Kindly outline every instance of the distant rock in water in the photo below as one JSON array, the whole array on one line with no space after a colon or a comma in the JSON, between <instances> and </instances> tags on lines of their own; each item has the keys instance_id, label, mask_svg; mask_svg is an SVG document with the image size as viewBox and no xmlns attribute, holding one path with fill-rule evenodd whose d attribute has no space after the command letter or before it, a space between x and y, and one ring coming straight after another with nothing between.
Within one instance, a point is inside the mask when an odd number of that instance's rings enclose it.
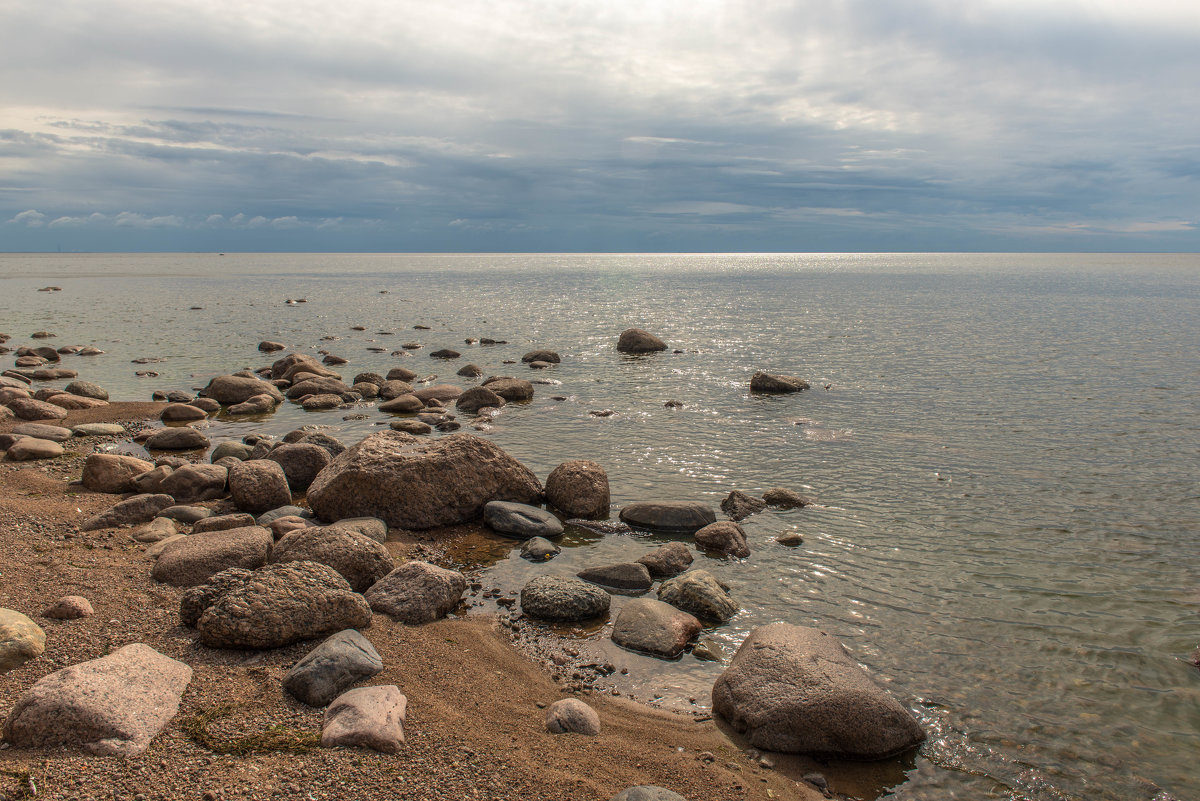
<instances>
[{"instance_id":1,"label":"distant rock in water","mask_svg":"<svg viewBox=\"0 0 1200 801\"><path fill-rule=\"evenodd\" d=\"M642 329L631 328L624 331L620 336L616 347L619 352L633 354L663 351L667 349L666 343L656 336Z\"/></svg>"},{"instance_id":2,"label":"distant rock in water","mask_svg":"<svg viewBox=\"0 0 1200 801\"><path fill-rule=\"evenodd\" d=\"M800 378L792 376L771 374L759 371L752 376L750 383L751 392L770 394L784 394L798 392L811 388L809 383Z\"/></svg>"}]
</instances>

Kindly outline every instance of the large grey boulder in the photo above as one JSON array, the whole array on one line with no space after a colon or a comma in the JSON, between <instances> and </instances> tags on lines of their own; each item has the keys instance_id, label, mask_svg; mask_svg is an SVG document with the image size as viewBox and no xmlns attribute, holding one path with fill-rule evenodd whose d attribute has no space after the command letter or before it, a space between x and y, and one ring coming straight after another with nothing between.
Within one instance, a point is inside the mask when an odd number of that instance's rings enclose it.
<instances>
[{"instance_id":1,"label":"large grey boulder","mask_svg":"<svg viewBox=\"0 0 1200 801\"><path fill-rule=\"evenodd\" d=\"M288 444L282 444L275 448L265 458L277 462L283 469L289 488L294 491L303 491L307 489L320 471L330 463L333 457L327 449L317 444L299 442Z\"/></svg>"},{"instance_id":2,"label":"large grey boulder","mask_svg":"<svg viewBox=\"0 0 1200 801\"><path fill-rule=\"evenodd\" d=\"M702 629L701 623L692 615L663 602L644 597L631 600L621 610L614 624L611 638L614 643L631 650L666 659L673 659L679 656Z\"/></svg>"},{"instance_id":3,"label":"large grey boulder","mask_svg":"<svg viewBox=\"0 0 1200 801\"><path fill-rule=\"evenodd\" d=\"M620 334L616 348L618 352L634 354L662 351L667 349L666 343L658 337L644 330L636 328L630 328Z\"/></svg>"},{"instance_id":4,"label":"large grey boulder","mask_svg":"<svg viewBox=\"0 0 1200 801\"><path fill-rule=\"evenodd\" d=\"M302 561L317 562L332 567L342 575L356 592L364 592L393 569L394 561L390 553L382 543L348 528L315 526L297 529L286 534L275 544L270 556L271 563Z\"/></svg>"},{"instance_id":5,"label":"large grey boulder","mask_svg":"<svg viewBox=\"0 0 1200 801\"><path fill-rule=\"evenodd\" d=\"M536 504L541 498L541 485L530 471L489 440L466 434L456 434L429 441L399 432L388 431L370 435L333 460L310 485L307 495L309 505L320 518L329 521L362 516L378 517L395 528L422 529L466 522L478 518L489 501L502 500Z\"/></svg>"},{"instance_id":6,"label":"large grey boulder","mask_svg":"<svg viewBox=\"0 0 1200 801\"><path fill-rule=\"evenodd\" d=\"M45 649L45 635L42 629L27 616L15 610L0 608L0 674L10 671L43 653Z\"/></svg>"},{"instance_id":7,"label":"large grey boulder","mask_svg":"<svg viewBox=\"0 0 1200 801\"><path fill-rule=\"evenodd\" d=\"M124 525L149 522L161 511L175 504L174 498L165 494L139 494L118 503L109 509L86 520L80 525L81 530L87 531Z\"/></svg>"},{"instance_id":8,"label":"large grey boulder","mask_svg":"<svg viewBox=\"0 0 1200 801\"><path fill-rule=\"evenodd\" d=\"M138 475L154 469L153 463L128 455L93 453L86 457L82 473L82 482L85 488L95 492L119 494L134 491L135 485L133 479Z\"/></svg>"},{"instance_id":9,"label":"large grey boulder","mask_svg":"<svg viewBox=\"0 0 1200 801\"><path fill-rule=\"evenodd\" d=\"M445 616L457 606L467 585L466 578L461 573L424 562L412 561L399 566L378 581L366 591L365 596L372 609L377 612L389 615L405 623L414 624L428 623Z\"/></svg>"},{"instance_id":10,"label":"large grey boulder","mask_svg":"<svg viewBox=\"0 0 1200 801\"><path fill-rule=\"evenodd\" d=\"M338 697L328 706L324 717L321 740L321 747L361 747L385 753L396 753L404 742L403 728L406 712L406 698L394 684L351 689Z\"/></svg>"},{"instance_id":11,"label":"large grey boulder","mask_svg":"<svg viewBox=\"0 0 1200 801\"><path fill-rule=\"evenodd\" d=\"M275 386L268 382L246 376L230 375L224 375L213 378L201 392L203 396L213 399L224 405L230 405L245 402L250 398L259 395L269 395L276 404L283 401L283 395Z\"/></svg>"},{"instance_id":12,"label":"large grey boulder","mask_svg":"<svg viewBox=\"0 0 1200 801\"><path fill-rule=\"evenodd\" d=\"M522 611L530 617L551 622L571 622L585 620L608 614L611 602L611 596L602 589L578 578L542 575L532 579L521 589L520 600Z\"/></svg>"},{"instance_id":13,"label":"large grey boulder","mask_svg":"<svg viewBox=\"0 0 1200 801\"><path fill-rule=\"evenodd\" d=\"M551 513L542 509L524 504L502 501L490 501L484 507L484 520L487 525L499 533L518 538L528 538L538 536L548 538L560 536L564 530L562 523Z\"/></svg>"},{"instance_id":14,"label":"large grey boulder","mask_svg":"<svg viewBox=\"0 0 1200 801\"><path fill-rule=\"evenodd\" d=\"M292 498L286 475L281 465L268 459L252 459L233 464L228 472L228 487L233 500L238 509L253 514L259 514L291 503Z\"/></svg>"},{"instance_id":15,"label":"large grey boulder","mask_svg":"<svg viewBox=\"0 0 1200 801\"><path fill-rule=\"evenodd\" d=\"M225 493L228 471L224 466L212 464L187 464L175 469L158 484L159 492L171 495L179 504L189 504L222 497Z\"/></svg>"},{"instance_id":16,"label":"large grey boulder","mask_svg":"<svg viewBox=\"0 0 1200 801\"><path fill-rule=\"evenodd\" d=\"M283 687L301 702L314 707L324 707L355 683L375 675L383 670L383 660L371 643L360 632L350 629L333 634L295 664L283 679Z\"/></svg>"},{"instance_id":17,"label":"large grey boulder","mask_svg":"<svg viewBox=\"0 0 1200 801\"><path fill-rule=\"evenodd\" d=\"M144 644L136 643L127 645L103 657L71 666L45 676L17 700L4 725L4 740L18 747L41 748L64 746L100 755L134 756L145 751L152 740L176 714L181 696L191 679L192 671L186 664L167 657Z\"/></svg>"},{"instance_id":18,"label":"large grey boulder","mask_svg":"<svg viewBox=\"0 0 1200 801\"><path fill-rule=\"evenodd\" d=\"M769 374L765 372L759 371L752 376L750 383L751 392L770 394L784 394L798 392L811 388L809 384L802 379L794 376Z\"/></svg>"},{"instance_id":19,"label":"large grey boulder","mask_svg":"<svg viewBox=\"0 0 1200 801\"><path fill-rule=\"evenodd\" d=\"M277 648L294 642L321 637L348 628L360 629L370 626L371 610L363 596L353 591L343 577L331 567L311 562L289 562L269 565L254 571L235 568L216 574L209 583L189 590L181 601L181 619L186 623L193 618L202 644L220 648Z\"/></svg>"},{"instance_id":20,"label":"large grey boulder","mask_svg":"<svg viewBox=\"0 0 1200 801\"><path fill-rule=\"evenodd\" d=\"M269 530L256 526L193 534L176 541L165 547L153 567L152 576L155 580L180 587L191 587L207 583L213 575L232 567L252 569L265 565L274 539Z\"/></svg>"},{"instance_id":21,"label":"large grey boulder","mask_svg":"<svg viewBox=\"0 0 1200 801\"><path fill-rule=\"evenodd\" d=\"M712 507L700 502L676 501L646 501L632 503L622 509L619 516L620 520L632 526L656 530L687 532L693 532L716 521L716 514Z\"/></svg>"},{"instance_id":22,"label":"large grey boulder","mask_svg":"<svg viewBox=\"0 0 1200 801\"><path fill-rule=\"evenodd\" d=\"M738 607L728 593L728 588L706 570L694 570L679 575L664 582L658 589L658 597L662 601L691 614L706 623L724 623L737 613Z\"/></svg>"},{"instance_id":23,"label":"large grey boulder","mask_svg":"<svg viewBox=\"0 0 1200 801\"><path fill-rule=\"evenodd\" d=\"M716 680L713 690L713 709L758 748L836 759L875 760L897 755L923 742L924 733L918 721L859 666L837 639L818 629L776 622L753 630L735 654L728 669Z\"/></svg>"},{"instance_id":24,"label":"large grey boulder","mask_svg":"<svg viewBox=\"0 0 1200 801\"><path fill-rule=\"evenodd\" d=\"M609 514L610 490L607 474L598 463L587 460L571 460L558 465L548 476L545 486L545 495L548 503L573 518L604 518Z\"/></svg>"}]
</instances>

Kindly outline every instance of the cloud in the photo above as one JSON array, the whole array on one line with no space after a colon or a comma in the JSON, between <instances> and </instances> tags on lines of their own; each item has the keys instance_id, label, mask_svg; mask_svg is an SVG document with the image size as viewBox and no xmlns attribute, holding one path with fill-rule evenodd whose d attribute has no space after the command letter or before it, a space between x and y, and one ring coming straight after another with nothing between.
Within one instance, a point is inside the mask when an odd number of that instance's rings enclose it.
<instances>
[{"instance_id":1,"label":"cloud","mask_svg":"<svg viewBox=\"0 0 1200 801\"><path fill-rule=\"evenodd\" d=\"M23 225L29 227L40 227L45 224L46 215L33 209L29 209L16 214L7 223L12 224Z\"/></svg>"}]
</instances>

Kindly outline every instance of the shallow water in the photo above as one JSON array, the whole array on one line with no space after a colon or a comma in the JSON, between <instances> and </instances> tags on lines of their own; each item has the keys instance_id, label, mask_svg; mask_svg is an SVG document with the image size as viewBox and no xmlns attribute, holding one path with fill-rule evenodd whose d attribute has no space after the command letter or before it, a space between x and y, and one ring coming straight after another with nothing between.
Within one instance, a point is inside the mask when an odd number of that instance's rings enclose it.
<instances>
[{"instance_id":1,"label":"shallow water","mask_svg":"<svg viewBox=\"0 0 1200 801\"><path fill-rule=\"evenodd\" d=\"M471 360L490 373L550 380L529 404L508 406L487 435L544 478L563 459L594 458L609 472L614 505L656 497L719 502L732 488L754 493L782 485L816 497L817 507L756 515L744 522L754 554L744 561L696 560L729 585L743 610L711 634L731 652L753 626L779 619L830 630L927 723L932 737L915 761L880 768L876 790L898 798L1141 799L1165 788L1181 798L1200 797L1192 756L1200 745L1200 672L1182 661L1200 642L1200 499L1194 469L1200 461L1200 257L1188 255L228 255L0 255L0 326L20 345L33 330L53 330L55 345L96 343L106 355L63 359L119 399L147 399L152 390L201 387L210 375L270 362L254 348L262 338L348 357L345 376L402 365L464 387L456 367ZM484 580L513 592L538 571L570 574L587 565L634 559L661 541L651 536L572 533L561 557L532 566L500 542ZM720 666L693 659L663 663L610 647L637 694L704 706ZM349 442L378 430L388 417L365 405L366 421L343 421L344 411L309 413L289 404L264 420L210 423L214 440L323 423ZM618 332L631 325L650 329L684 352L625 358L612 349ZM786 398L750 396L746 384L756 369L802 375L814 390ZM544 372L501 363L536 347L560 351L564 363ZM802 532L805 544L787 549L773 540L787 528ZM446 364L427 356L440 346L462 350L463 358ZM411 339L425 346L404 359L388 354ZM466 346L466 336L508 340L508 346ZM139 367L129 361L147 355L165 360Z\"/></svg>"}]
</instances>

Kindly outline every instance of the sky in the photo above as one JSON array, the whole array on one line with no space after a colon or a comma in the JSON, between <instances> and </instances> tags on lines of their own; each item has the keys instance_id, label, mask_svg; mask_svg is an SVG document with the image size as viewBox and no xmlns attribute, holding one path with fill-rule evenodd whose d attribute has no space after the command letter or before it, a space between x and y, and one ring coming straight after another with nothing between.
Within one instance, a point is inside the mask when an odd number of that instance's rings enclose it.
<instances>
[{"instance_id":1,"label":"sky","mask_svg":"<svg viewBox=\"0 0 1200 801\"><path fill-rule=\"evenodd\" d=\"M595 1L223 0L0 0L0 251L430 251L565 252L1096 251L1200 251L1200 4L1192 0L623 0Z\"/></svg>"}]
</instances>

